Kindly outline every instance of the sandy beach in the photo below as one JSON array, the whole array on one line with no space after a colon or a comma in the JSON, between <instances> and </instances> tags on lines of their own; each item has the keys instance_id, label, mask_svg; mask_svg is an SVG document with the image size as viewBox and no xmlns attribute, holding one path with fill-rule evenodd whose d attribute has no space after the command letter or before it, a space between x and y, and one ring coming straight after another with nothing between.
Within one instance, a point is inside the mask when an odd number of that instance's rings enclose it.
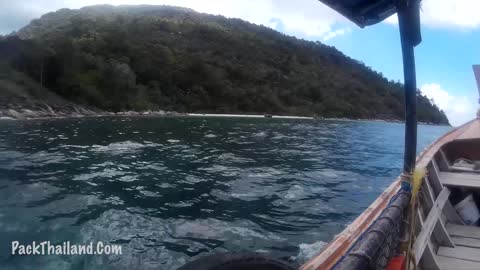
<instances>
[{"instance_id":1,"label":"sandy beach","mask_svg":"<svg viewBox=\"0 0 480 270\"><path fill-rule=\"evenodd\" d=\"M192 113L188 113L187 116L198 117L228 117L247 118L269 118L271 117L266 117L263 115L254 115L234 114L204 114ZM315 119L312 117L292 116L286 116L272 115L271 119L272 118L283 119Z\"/></svg>"}]
</instances>

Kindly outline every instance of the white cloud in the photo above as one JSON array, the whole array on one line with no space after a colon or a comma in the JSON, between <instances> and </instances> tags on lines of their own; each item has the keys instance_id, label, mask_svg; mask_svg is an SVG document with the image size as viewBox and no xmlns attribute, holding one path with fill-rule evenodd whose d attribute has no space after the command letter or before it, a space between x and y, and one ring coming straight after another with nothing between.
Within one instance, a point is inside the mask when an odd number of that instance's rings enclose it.
<instances>
[{"instance_id":1,"label":"white cloud","mask_svg":"<svg viewBox=\"0 0 480 270\"><path fill-rule=\"evenodd\" d=\"M472 99L465 96L456 96L452 95L441 87L441 85L434 83L430 83L422 86L420 90L424 95L433 100L436 105L445 112L451 124L455 126L462 124L466 122L475 118L476 109L477 109L476 103L476 99Z\"/></svg>"},{"instance_id":2,"label":"white cloud","mask_svg":"<svg viewBox=\"0 0 480 270\"><path fill-rule=\"evenodd\" d=\"M338 22L344 19L319 2L314 0L300 0L296 1L284 0L210 0L203 1L191 0L164 0L159 2L174 5L179 5L189 7L201 12L213 14L220 14L229 17L241 18L254 23L269 26L272 19L277 19L281 21L285 31L289 33L296 33L307 37L316 36L322 36L331 31L333 26Z\"/></svg>"},{"instance_id":3,"label":"white cloud","mask_svg":"<svg viewBox=\"0 0 480 270\"><path fill-rule=\"evenodd\" d=\"M323 39L328 35L326 40L349 32L341 29L353 25L340 15L317 0L298 0L294 1L288 0L205 0L201 1L195 0L142 0L138 1L132 0L66 0L62 1L58 0L16 0L13 5L4 1L0 1L0 10L9 10L2 15L9 16L21 16L25 17L25 25L30 20L41 15L46 12L56 10L62 8L78 8L89 5L102 4L122 5L129 4L133 5L142 4L160 5L164 4L191 8L197 11L213 14L217 14L229 17L240 18L256 24L261 24L270 27L276 27L280 21L283 33L294 35L302 38L315 39ZM2 31L2 24L0 21L0 31ZM10 31L18 29L10 29Z\"/></svg>"},{"instance_id":4,"label":"white cloud","mask_svg":"<svg viewBox=\"0 0 480 270\"><path fill-rule=\"evenodd\" d=\"M350 32L351 30L351 28L349 27L344 27L346 28L341 28L337 30L333 31L331 31L327 33L323 36L323 40L326 41L327 41L337 36L343 35Z\"/></svg>"},{"instance_id":5,"label":"white cloud","mask_svg":"<svg viewBox=\"0 0 480 270\"><path fill-rule=\"evenodd\" d=\"M480 26L480 17L479 13L480 7L480 0L423 0L421 3L421 20L423 25L436 28L459 28L465 30L479 28ZM396 14L385 20L389 23L396 24L398 21Z\"/></svg>"}]
</instances>

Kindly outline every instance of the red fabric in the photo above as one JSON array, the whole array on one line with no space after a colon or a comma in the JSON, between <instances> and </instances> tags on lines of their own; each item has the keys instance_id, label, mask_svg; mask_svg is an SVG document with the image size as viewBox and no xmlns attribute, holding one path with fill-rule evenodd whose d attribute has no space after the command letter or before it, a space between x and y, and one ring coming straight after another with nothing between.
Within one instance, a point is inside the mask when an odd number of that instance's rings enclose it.
<instances>
[{"instance_id":1,"label":"red fabric","mask_svg":"<svg viewBox=\"0 0 480 270\"><path fill-rule=\"evenodd\" d=\"M405 256L401 255L392 258L386 268L386 270L404 270L405 268Z\"/></svg>"}]
</instances>

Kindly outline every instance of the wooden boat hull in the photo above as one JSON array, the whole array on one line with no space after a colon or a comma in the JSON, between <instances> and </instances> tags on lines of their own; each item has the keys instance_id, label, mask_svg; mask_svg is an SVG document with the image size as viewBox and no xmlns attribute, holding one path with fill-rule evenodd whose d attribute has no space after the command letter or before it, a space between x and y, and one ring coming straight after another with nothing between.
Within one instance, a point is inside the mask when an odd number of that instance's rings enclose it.
<instances>
[{"instance_id":1,"label":"wooden boat hull","mask_svg":"<svg viewBox=\"0 0 480 270\"><path fill-rule=\"evenodd\" d=\"M432 205L422 205L418 212L432 212L432 206L441 195L446 198L438 215L447 217L444 223L450 224L461 224L462 220L458 215L448 199L450 193L440 194L451 182L455 183L459 179L442 180L444 175L455 169L449 162L459 158L464 158L472 160L480 160L480 118L477 118L445 134L430 145L417 157L416 168L424 168L428 170L428 175L425 179L424 189L430 186ZM401 180L399 176L368 208L338 235L316 256L302 266L300 270L327 270L332 268L347 252L357 240L373 223L387 206L394 195L400 190ZM415 243L417 248L422 250L416 250L418 255L416 264L426 269L448 269L441 265L450 267L455 264L451 259L460 260L459 265L468 268L472 263L463 263L461 259L442 256L434 252L439 243L435 244L428 242L433 233L433 229L428 230L426 239L416 239L423 242ZM461 184L467 187L474 186L477 179L480 186L480 174L471 173ZM424 215L422 227L425 226L428 216ZM475 269L480 269L480 260L478 265L474 263ZM437 225L437 219L434 224L435 228L443 225ZM425 198L420 198L422 202L429 201ZM437 231L434 236L439 237ZM459 270L464 268L455 268ZM424 237L425 233L420 236ZM448 252L443 249L441 251Z\"/></svg>"}]
</instances>

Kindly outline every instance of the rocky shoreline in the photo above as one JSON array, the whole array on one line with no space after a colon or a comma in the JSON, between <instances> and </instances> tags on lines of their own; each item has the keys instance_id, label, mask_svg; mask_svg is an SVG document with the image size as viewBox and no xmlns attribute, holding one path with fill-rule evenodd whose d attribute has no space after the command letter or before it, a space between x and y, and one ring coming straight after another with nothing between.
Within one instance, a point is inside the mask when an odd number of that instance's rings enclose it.
<instances>
[{"instance_id":1,"label":"rocky shoreline","mask_svg":"<svg viewBox=\"0 0 480 270\"><path fill-rule=\"evenodd\" d=\"M29 109L15 109L11 108L5 109L0 109L0 120L22 120L37 119L60 118L78 118L87 117L110 116L184 116L188 114L160 110L158 111L144 111L138 112L138 111L112 112L95 110L73 105L67 108L57 109L44 104L43 108Z\"/></svg>"},{"instance_id":2,"label":"rocky shoreline","mask_svg":"<svg viewBox=\"0 0 480 270\"><path fill-rule=\"evenodd\" d=\"M62 118L76 118L89 117L112 116L181 116L204 117L213 116L226 117L227 115L221 114L205 114L197 113L193 114L170 111L159 110L157 111L134 111L112 112L86 108L75 105L71 105L59 109L46 105L42 105L43 108L29 109L0 109L0 120L22 120L39 119ZM391 119L350 119L346 118L300 117L290 116L286 117L278 116L276 118L287 118L310 119L342 121L370 121L396 123L404 123L403 121ZM252 115L228 115L233 117L251 117ZM439 125L432 123L418 122L418 124L425 125ZM261 115L253 115L260 118L264 117Z\"/></svg>"}]
</instances>

